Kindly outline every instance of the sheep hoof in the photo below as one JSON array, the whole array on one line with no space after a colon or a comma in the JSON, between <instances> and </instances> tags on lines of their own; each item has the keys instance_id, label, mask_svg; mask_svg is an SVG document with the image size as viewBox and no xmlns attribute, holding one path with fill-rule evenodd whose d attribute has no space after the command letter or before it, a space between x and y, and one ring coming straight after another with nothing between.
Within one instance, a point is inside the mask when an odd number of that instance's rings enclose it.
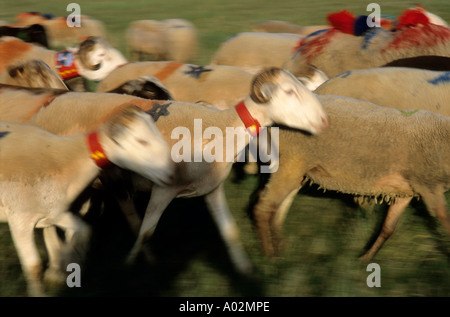
<instances>
[{"instance_id":1,"label":"sheep hoof","mask_svg":"<svg viewBox=\"0 0 450 317\"><path fill-rule=\"evenodd\" d=\"M363 262L367 262L372 260L373 256L369 255L371 254L366 253L365 254L359 257L359 260Z\"/></svg>"},{"instance_id":2,"label":"sheep hoof","mask_svg":"<svg viewBox=\"0 0 450 317\"><path fill-rule=\"evenodd\" d=\"M54 268L50 268L45 271L44 278L44 282L49 285L58 286L63 285L66 281L66 274L65 274L59 270Z\"/></svg>"}]
</instances>

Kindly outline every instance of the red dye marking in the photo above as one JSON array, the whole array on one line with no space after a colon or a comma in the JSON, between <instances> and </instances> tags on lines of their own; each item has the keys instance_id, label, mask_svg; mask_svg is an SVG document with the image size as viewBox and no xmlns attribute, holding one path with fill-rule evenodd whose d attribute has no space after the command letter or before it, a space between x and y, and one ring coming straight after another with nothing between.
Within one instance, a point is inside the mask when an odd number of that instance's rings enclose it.
<instances>
[{"instance_id":1,"label":"red dye marking","mask_svg":"<svg viewBox=\"0 0 450 317\"><path fill-rule=\"evenodd\" d=\"M157 78L162 82L175 72L177 69L184 65L184 64L177 62L170 62L164 67L156 73L153 76Z\"/></svg>"},{"instance_id":2,"label":"red dye marking","mask_svg":"<svg viewBox=\"0 0 450 317\"><path fill-rule=\"evenodd\" d=\"M333 36L334 36L339 33L337 29L331 29L316 37L309 41L305 41L305 42L301 51L299 52L304 56L309 64L312 60L314 58L321 53L325 46L327 46L331 41Z\"/></svg>"},{"instance_id":3,"label":"red dye marking","mask_svg":"<svg viewBox=\"0 0 450 317\"><path fill-rule=\"evenodd\" d=\"M58 95L49 95L47 100L43 103L42 107L44 107L44 108L50 105Z\"/></svg>"},{"instance_id":4,"label":"red dye marking","mask_svg":"<svg viewBox=\"0 0 450 317\"><path fill-rule=\"evenodd\" d=\"M418 25L423 24L421 25L426 25L430 23L428 18L425 14L425 10L421 8L416 8L414 9L409 9L403 12L401 16L398 17L398 20L397 29L401 29L405 27L417 26Z\"/></svg>"},{"instance_id":5,"label":"red dye marking","mask_svg":"<svg viewBox=\"0 0 450 317\"><path fill-rule=\"evenodd\" d=\"M436 46L450 40L450 29L446 27L432 24L428 24L428 25L406 28L397 31L393 34L396 34L395 38L384 48L380 51L383 53L391 49L406 49L414 47L431 47Z\"/></svg>"},{"instance_id":6,"label":"red dye marking","mask_svg":"<svg viewBox=\"0 0 450 317\"><path fill-rule=\"evenodd\" d=\"M293 52L291 53L295 53L298 49L304 45L306 37L305 37L301 39L298 43L293 49Z\"/></svg>"},{"instance_id":7,"label":"red dye marking","mask_svg":"<svg viewBox=\"0 0 450 317\"><path fill-rule=\"evenodd\" d=\"M6 71L7 66L11 64L15 60L19 58L27 52L33 48L33 45L22 41L17 39L6 40L0 41L0 72Z\"/></svg>"}]
</instances>

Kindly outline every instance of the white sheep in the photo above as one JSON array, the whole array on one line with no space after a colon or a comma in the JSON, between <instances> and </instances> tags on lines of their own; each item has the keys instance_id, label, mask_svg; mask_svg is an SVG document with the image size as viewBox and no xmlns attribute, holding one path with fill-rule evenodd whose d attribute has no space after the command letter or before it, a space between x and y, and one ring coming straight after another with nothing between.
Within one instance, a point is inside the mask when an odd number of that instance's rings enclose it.
<instances>
[{"instance_id":1,"label":"white sheep","mask_svg":"<svg viewBox=\"0 0 450 317\"><path fill-rule=\"evenodd\" d=\"M168 19L163 21L151 20L140 20L131 22L125 33L127 52L131 55L131 59L140 61L147 60L169 60L184 63L189 61L195 56L198 46L198 40L197 31L194 25L189 21L182 19Z\"/></svg>"},{"instance_id":2,"label":"white sheep","mask_svg":"<svg viewBox=\"0 0 450 317\"><path fill-rule=\"evenodd\" d=\"M75 247L80 248L86 247L90 229L82 220L69 211L69 206L81 192L96 178L101 168L112 163L123 168L131 170L150 179L154 179L154 174L164 174L168 179L172 172L169 148L162 138L152 119L139 108L129 106L97 130L88 134L60 137L36 126L0 121L0 220L8 222L12 236L27 282L29 296L44 296L41 280L43 271L42 264L34 239L34 229L57 226L66 230L67 248Z\"/></svg>"},{"instance_id":3,"label":"white sheep","mask_svg":"<svg viewBox=\"0 0 450 317\"><path fill-rule=\"evenodd\" d=\"M332 27L328 25L319 25L303 26L292 23L286 21L276 20L267 20L259 23L252 28L252 32L276 33L290 33L299 34L305 36L320 30L329 29Z\"/></svg>"},{"instance_id":4,"label":"white sheep","mask_svg":"<svg viewBox=\"0 0 450 317\"><path fill-rule=\"evenodd\" d=\"M394 60L417 56L429 55L450 56L450 29L441 25L428 24L419 26L406 27L394 32L388 31L381 28L375 28L368 31L362 36L355 36L332 29L306 37L297 50L286 62L282 67L295 75L302 73L307 66L311 64L317 67L330 78L349 70L358 69L363 69L382 66Z\"/></svg>"},{"instance_id":5,"label":"white sheep","mask_svg":"<svg viewBox=\"0 0 450 317\"><path fill-rule=\"evenodd\" d=\"M94 81L99 81L106 77L109 73L117 67L127 62L126 60L118 50L110 46L104 41L99 38L89 38L81 43L76 49L65 50L59 52L47 49L24 42L17 38L13 37L2 37L0 40L0 72L4 72L8 66L14 65L28 61L39 59L46 63L50 68L58 73L63 80L67 80L79 76Z\"/></svg>"},{"instance_id":6,"label":"white sheep","mask_svg":"<svg viewBox=\"0 0 450 317\"><path fill-rule=\"evenodd\" d=\"M313 93L324 95L337 95L349 97L374 103L381 106L391 107L400 110L409 111L417 109L426 110L449 116L450 116L450 71L444 72L427 70L404 67L384 67L380 68L363 69L348 71L328 80L316 89Z\"/></svg>"},{"instance_id":7,"label":"white sheep","mask_svg":"<svg viewBox=\"0 0 450 317\"><path fill-rule=\"evenodd\" d=\"M129 63L113 71L103 80L97 85L96 92L106 92L113 91L128 81L136 79L142 76L151 76L157 78L170 93L175 100L193 102L201 102L208 105L212 105L220 109L226 109L235 105L248 95L254 75L238 67L219 65L208 65L204 66L166 61L142 62ZM141 83L145 83L145 78L141 78ZM147 82L152 82L155 80L151 79Z\"/></svg>"},{"instance_id":8,"label":"white sheep","mask_svg":"<svg viewBox=\"0 0 450 317\"><path fill-rule=\"evenodd\" d=\"M136 188L142 191L151 191L151 197L142 224L139 216L125 211L130 210L130 201L120 201L132 228L138 234L138 238L128 258L130 263L139 254L144 239L152 235L162 214L170 202L176 197L186 197L204 196L210 210L228 250L233 263L239 272L246 273L250 270L251 265L240 243L238 229L228 208L223 183L227 177L234 161L234 157L248 144L249 138L245 136L244 126L255 132L258 125L267 126L275 122L295 128L307 130L314 134L319 132L327 126L326 115L316 97L294 77L281 69L272 68L266 70L254 77L249 93L237 106L223 111L198 104L178 101L157 101L143 99L131 96L108 93L78 93L70 92L52 96L49 90L37 93L30 89L2 89L0 95L0 120L4 117L11 121L22 120L45 128L54 133L67 134L93 128L118 107L131 102L143 108L147 106L147 112L153 115L159 129L172 150L174 157L179 158L180 136L173 132L181 130L195 137L187 140L187 147L191 149L187 158L176 163L175 178L171 186L143 181L135 183ZM230 146L232 157L228 160L204 160L203 152L211 150L212 136L206 136L199 142L198 132L203 134L215 128L219 129L223 135L216 140L225 140L227 128L237 128L238 136L245 137L242 143L235 147ZM227 152L226 144L217 145L217 151ZM54 100L45 107L41 105L48 103L48 98ZM200 162L195 162L193 158L201 156ZM201 126L196 125L201 118Z\"/></svg>"},{"instance_id":9,"label":"white sheep","mask_svg":"<svg viewBox=\"0 0 450 317\"><path fill-rule=\"evenodd\" d=\"M405 112L346 97L327 95L317 95L329 116L329 127L317 136L310 136L293 130L279 129L279 144L280 160L278 170L270 175L269 180L259 193L259 198L253 209L254 220L266 255L274 255L280 252L282 226L289 208L299 189L310 181L325 190L335 191L356 196L359 200L368 198L380 202L391 202L382 230L376 241L363 257L366 261L371 259L393 232L400 216L413 197L422 198L429 212L437 217L450 235L450 218L447 211L444 193L450 189L450 117L426 111Z\"/></svg>"},{"instance_id":10,"label":"white sheep","mask_svg":"<svg viewBox=\"0 0 450 317\"><path fill-rule=\"evenodd\" d=\"M254 74L260 71L265 67L282 67L286 61L290 58L295 51L296 46L304 36L296 34L282 33L243 32L234 35L223 42L214 54L209 64L212 65L227 65L240 67Z\"/></svg>"},{"instance_id":11,"label":"white sheep","mask_svg":"<svg viewBox=\"0 0 450 317\"><path fill-rule=\"evenodd\" d=\"M34 87L51 88L68 90L68 88L64 82L55 71L51 69L48 65L41 60L28 60L26 62L7 67L7 71L0 73L0 83L3 84L14 85L28 87Z\"/></svg>"}]
</instances>

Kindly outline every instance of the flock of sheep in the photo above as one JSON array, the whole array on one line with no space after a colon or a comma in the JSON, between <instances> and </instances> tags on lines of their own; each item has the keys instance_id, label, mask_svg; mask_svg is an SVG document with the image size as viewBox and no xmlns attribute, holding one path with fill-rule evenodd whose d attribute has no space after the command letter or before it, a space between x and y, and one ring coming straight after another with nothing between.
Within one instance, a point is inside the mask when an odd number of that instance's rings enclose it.
<instances>
[{"instance_id":1,"label":"flock of sheep","mask_svg":"<svg viewBox=\"0 0 450 317\"><path fill-rule=\"evenodd\" d=\"M125 262L131 265L141 252L149 260L153 256L143 243L151 237L165 209L174 198L203 197L223 239L232 262L239 273L249 274L252 266L239 238L238 228L228 207L224 186L234 161L174 160L174 129L182 127L194 135L196 120L201 119L203 136L209 127L216 127L225 134L228 128L235 128L236 137L246 139L233 150L236 158L257 136L260 129L277 125L279 132L276 143L278 169L265 177L266 184L260 187L253 210L255 226L267 257L282 253L282 227L291 203L302 186L312 183L324 189L354 195L357 202L372 201L389 204L387 216L377 240L362 257L371 260L393 232L400 216L413 198L420 198L450 235L450 222L445 195L450 188L450 30L445 21L417 6L407 10L397 19L355 34L357 17L345 10L329 16L329 25L306 27L280 21L265 21L251 31L237 34L223 43L207 65L188 64L197 51L197 36L194 24L180 19L134 21L126 32L129 61L109 43L104 27L97 21L83 16L84 28L68 30L59 19L34 13L17 15L15 29L43 24L50 46L77 44L75 48L59 51L11 36L0 37L0 220L8 223L27 283L29 295L45 295L44 281L65 281L64 268L71 262L83 263L89 243L90 227L79 217L90 211L90 196L79 210L72 210L72 203L91 186L113 194L137 239ZM49 260L45 269L32 234L35 228L42 228ZM190 157L194 158L213 146L216 154L226 151L211 139L203 140L199 149L194 136ZM133 199L136 191L149 193L150 199L142 220ZM86 80L98 82L95 91L88 91ZM64 229L64 240L56 231L57 227Z\"/></svg>"}]
</instances>

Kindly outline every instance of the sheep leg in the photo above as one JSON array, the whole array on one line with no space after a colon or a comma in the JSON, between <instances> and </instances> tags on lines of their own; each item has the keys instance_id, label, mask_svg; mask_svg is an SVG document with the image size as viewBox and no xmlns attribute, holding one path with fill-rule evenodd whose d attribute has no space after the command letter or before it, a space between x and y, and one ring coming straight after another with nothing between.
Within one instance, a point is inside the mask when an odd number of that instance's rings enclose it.
<instances>
[{"instance_id":1,"label":"sheep leg","mask_svg":"<svg viewBox=\"0 0 450 317\"><path fill-rule=\"evenodd\" d=\"M428 210L431 215L436 216L446 231L449 236L450 234L450 216L448 212L445 198L442 191L436 194L428 193L421 195Z\"/></svg>"},{"instance_id":2,"label":"sheep leg","mask_svg":"<svg viewBox=\"0 0 450 317\"><path fill-rule=\"evenodd\" d=\"M44 280L48 282L57 283L65 279L65 275L62 272L63 257L62 254L63 244L60 238L57 233L57 229L54 225L49 227L43 228L43 235L48 255L49 260L49 264L47 269L45 272Z\"/></svg>"},{"instance_id":3,"label":"sheep leg","mask_svg":"<svg viewBox=\"0 0 450 317\"><path fill-rule=\"evenodd\" d=\"M205 199L207 206L211 213L218 227L219 231L226 246L231 259L233 263L239 272L245 275L251 272L251 264L240 241L238 227L233 218L229 210L223 185L222 183L213 191L205 196Z\"/></svg>"},{"instance_id":4,"label":"sheep leg","mask_svg":"<svg viewBox=\"0 0 450 317\"><path fill-rule=\"evenodd\" d=\"M41 281L43 269L42 264L34 238L34 223L30 222L25 222L19 219L12 217L9 221L9 225L13 241L16 248L27 283L27 291L30 296L39 296L37 297L45 296L44 290Z\"/></svg>"},{"instance_id":5,"label":"sheep leg","mask_svg":"<svg viewBox=\"0 0 450 317\"><path fill-rule=\"evenodd\" d=\"M363 260L368 261L372 259L380 249L387 239L392 235L395 230L396 226L401 215L411 201L412 197L406 197L404 198L396 198L394 203L389 207L386 218L383 224L382 229L375 242L371 247L361 258Z\"/></svg>"},{"instance_id":6,"label":"sheep leg","mask_svg":"<svg viewBox=\"0 0 450 317\"><path fill-rule=\"evenodd\" d=\"M153 234L155 230L160 218L165 210L172 200L176 197L178 193L178 189L171 188L165 187L160 187L155 185L152 190L150 200L148 205L135 243L128 255L126 262L129 265L133 264L141 250L146 239L150 238Z\"/></svg>"},{"instance_id":7,"label":"sheep leg","mask_svg":"<svg viewBox=\"0 0 450 317\"><path fill-rule=\"evenodd\" d=\"M130 227L130 228L135 236L138 236L141 227L142 221L136 209L134 204L133 199L117 199L117 201L123 214L125 217Z\"/></svg>"},{"instance_id":8,"label":"sheep leg","mask_svg":"<svg viewBox=\"0 0 450 317\"><path fill-rule=\"evenodd\" d=\"M283 225L288 212L301 186L300 186L292 190L289 194L283 201L280 206L277 210L274 216L272 223L272 231L271 229L274 252L275 255L279 255L281 251L282 247L283 239L282 237Z\"/></svg>"},{"instance_id":9,"label":"sheep leg","mask_svg":"<svg viewBox=\"0 0 450 317\"><path fill-rule=\"evenodd\" d=\"M140 229L142 224L142 220L136 209L135 205L132 199L117 199L121 210L127 221L135 237L138 237ZM154 258L152 252L147 248L142 248L141 252L142 252L147 261L151 262Z\"/></svg>"},{"instance_id":10,"label":"sheep leg","mask_svg":"<svg viewBox=\"0 0 450 317\"><path fill-rule=\"evenodd\" d=\"M60 255L63 255L60 263L64 266L74 261L80 262L84 262L88 247L91 234L90 227L82 220L70 212L65 212L53 221L55 225L65 230L65 241L61 250ZM76 254L76 258L72 257ZM52 237L55 239L59 237ZM56 234L55 230L54 234Z\"/></svg>"},{"instance_id":11,"label":"sheep leg","mask_svg":"<svg viewBox=\"0 0 450 317\"><path fill-rule=\"evenodd\" d=\"M271 174L270 179L260 194L258 201L255 205L253 211L254 219L264 254L269 257L277 256L280 250L282 231L282 226L287 213L296 193L301 187L301 182L305 173L297 166L288 166L289 162L287 161L280 164L277 172ZM290 171L287 173L283 170ZM274 234L275 238L272 236Z\"/></svg>"}]
</instances>

